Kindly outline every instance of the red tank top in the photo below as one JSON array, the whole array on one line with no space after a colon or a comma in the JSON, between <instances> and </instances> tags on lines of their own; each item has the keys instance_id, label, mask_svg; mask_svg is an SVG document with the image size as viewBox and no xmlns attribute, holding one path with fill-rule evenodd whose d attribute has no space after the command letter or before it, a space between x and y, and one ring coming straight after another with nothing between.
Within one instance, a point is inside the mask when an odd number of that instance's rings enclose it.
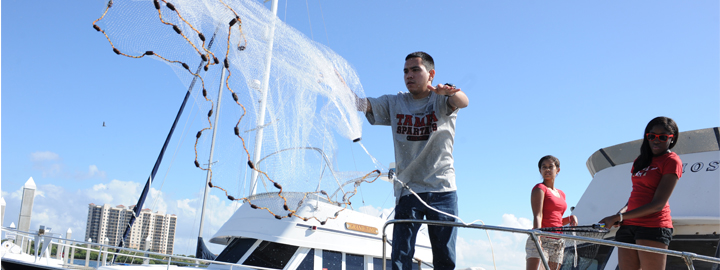
<instances>
[{"instance_id":1,"label":"red tank top","mask_svg":"<svg viewBox=\"0 0 720 270\"><path fill-rule=\"evenodd\" d=\"M542 183L539 183L533 187L533 190L537 188L541 189L544 193L543 206L542 212L543 216L541 224L541 227L545 228L548 227L559 227L563 226L562 220L562 216L566 210L567 206L564 192L558 189L557 189L559 197L554 194Z\"/></svg>"},{"instance_id":2,"label":"red tank top","mask_svg":"<svg viewBox=\"0 0 720 270\"><path fill-rule=\"evenodd\" d=\"M650 165L646 168L639 171L631 177L632 181L632 191L628 203L628 211L635 209L651 202L654 196L662 176L666 174L676 174L679 179L682 175L682 162L676 153L671 152L658 157L654 157ZM630 225L654 228L673 228L670 212L669 201L660 211L638 218L624 220L623 225Z\"/></svg>"}]
</instances>

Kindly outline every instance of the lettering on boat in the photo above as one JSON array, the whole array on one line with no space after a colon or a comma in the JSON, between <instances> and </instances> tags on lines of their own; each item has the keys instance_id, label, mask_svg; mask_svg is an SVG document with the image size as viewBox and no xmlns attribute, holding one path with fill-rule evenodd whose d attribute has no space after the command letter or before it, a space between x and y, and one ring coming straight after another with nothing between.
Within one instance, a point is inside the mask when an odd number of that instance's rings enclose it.
<instances>
[{"instance_id":1,"label":"lettering on boat","mask_svg":"<svg viewBox=\"0 0 720 270\"><path fill-rule=\"evenodd\" d=\"M346 228L350 230L356 231L373 234L377 235L378 233L378 229L374 227L357 224L346 222Z\"/></svg>"}]
</instances>

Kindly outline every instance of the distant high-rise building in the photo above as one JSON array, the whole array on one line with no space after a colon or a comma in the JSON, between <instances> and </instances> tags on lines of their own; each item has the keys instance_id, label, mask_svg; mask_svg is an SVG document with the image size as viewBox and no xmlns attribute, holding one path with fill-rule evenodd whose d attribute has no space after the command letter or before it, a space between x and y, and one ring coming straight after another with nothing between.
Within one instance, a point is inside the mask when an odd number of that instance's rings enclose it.
<instances>
[{"instance_id":1,"label":"distant high-rise building","mask_svg":"<svg viewBox=\"0 0 720 270\"><path fill-rule=\"evenodd\" d=\"M18 231L28 232L30 231L31 219L32 210L34 202L34 195L36 190L36 186L34 181L31 176L28 181L24 184L21 205L19 218L18 223ZM31 239L25 239L20 245L22 251L29 252L31 246L27 243Z\"/></svg>"},{"instance_id":2,"label":"distant high-rise building","mask_svg":"<svg viewBox=\"0 0 720 270\"><path fill-rule=\"evenodd\" d=\"M177 218L175 214L171 215L157 212L153 213L150 209L142 209L135 221L126 242L125 247L136 249L147 250L146 238L150 236L150 251L160 253L169 254L173 254L173 250ZM116 246L120 243L128 223L133 214L132 209L135 205L126 207L122 205L113 207L108 204L102 205L97 205L90 203L89 208L86 229L86 234L85 239L91 238L93 242L99 243L107 237L109 241L108 244Z\"/></svg>"},{"instance_id":3,"label":"distant high-rise building","mask_svg":"<svg viewBox=\"0 0 720 270\"><path fill-rule=\"evenodd\" d=\"M18 223L18 230L26 232L30 231L31 217L34 200L34 195L36 188L35 182L31 176L28 181L24 185L19 218Z\"/></svg>"},{"instance_id":4,"label":"distant high-rise building","mask_svg":"<svg viewBox=\"0 0 720 270\"><path fill-rule=\"evenodd\" d=\"M0 197L0 209L1 207L0 214L0 226L4 225L4 217L6 205L4 198Z\"/></svg>"}]
</instances>

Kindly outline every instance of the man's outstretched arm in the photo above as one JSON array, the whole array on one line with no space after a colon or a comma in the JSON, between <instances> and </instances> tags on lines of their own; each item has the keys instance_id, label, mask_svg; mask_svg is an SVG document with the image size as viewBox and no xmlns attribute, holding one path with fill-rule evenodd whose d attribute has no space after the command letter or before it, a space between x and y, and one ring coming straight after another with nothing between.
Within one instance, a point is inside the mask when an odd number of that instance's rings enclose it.
<instances>
[{"instance_id":1,"label":"man's outstretched arm","mask_svg":"<svg viewBox=\"0 0 720 270\"><path fill-rule=\"evenodd\" d=\"M460 108L466 108L469 104L469 99L467 95L458 88L450 84L439 84L434 87L431 85L428 86L429 89L439 95L443 95L448 96L447 101L453 111L454 110Z\"/></svg>"},{"instance_id":2,"label":"man's outstretched arm","mask_svg":"<svg viewBox=\"0 0 720 270\"><path fill-rule=\"evenodd\" d=\"M355 96L355 101L358 112L359 111L366 113L372 113L372 106L368 99L366 98L359 98L353 91L353 93Z\"/></svg>"}]
</instances>

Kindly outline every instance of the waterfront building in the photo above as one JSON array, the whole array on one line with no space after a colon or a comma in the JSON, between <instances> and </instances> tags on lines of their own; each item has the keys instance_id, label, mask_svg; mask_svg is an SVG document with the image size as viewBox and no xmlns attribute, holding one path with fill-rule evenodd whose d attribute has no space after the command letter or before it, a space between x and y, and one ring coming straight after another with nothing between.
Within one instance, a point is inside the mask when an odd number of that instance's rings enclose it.
<instances>
[{"instance_id":1,"label":"waterfront building","mask_svg":"<svg viewBox=\"0 0 720 270\"><path fill-rule=\"evenodd\" d=\"M147 208L142 210L136 219L124 246L128 248L147 250L154 252L168 254L173 254L173 250L177 220L177 216L173 214L167 214L160 212L153 212ZM91 204L89 205L85 239L89 238L96 243L100 243L107 238L108 242L107 244L115 246L119 245L128 223L133 214L133 210L134 205L126 207L122 205L118 205L114 207L108 204L100 205Z\"/></svg>"}]
</instances>

